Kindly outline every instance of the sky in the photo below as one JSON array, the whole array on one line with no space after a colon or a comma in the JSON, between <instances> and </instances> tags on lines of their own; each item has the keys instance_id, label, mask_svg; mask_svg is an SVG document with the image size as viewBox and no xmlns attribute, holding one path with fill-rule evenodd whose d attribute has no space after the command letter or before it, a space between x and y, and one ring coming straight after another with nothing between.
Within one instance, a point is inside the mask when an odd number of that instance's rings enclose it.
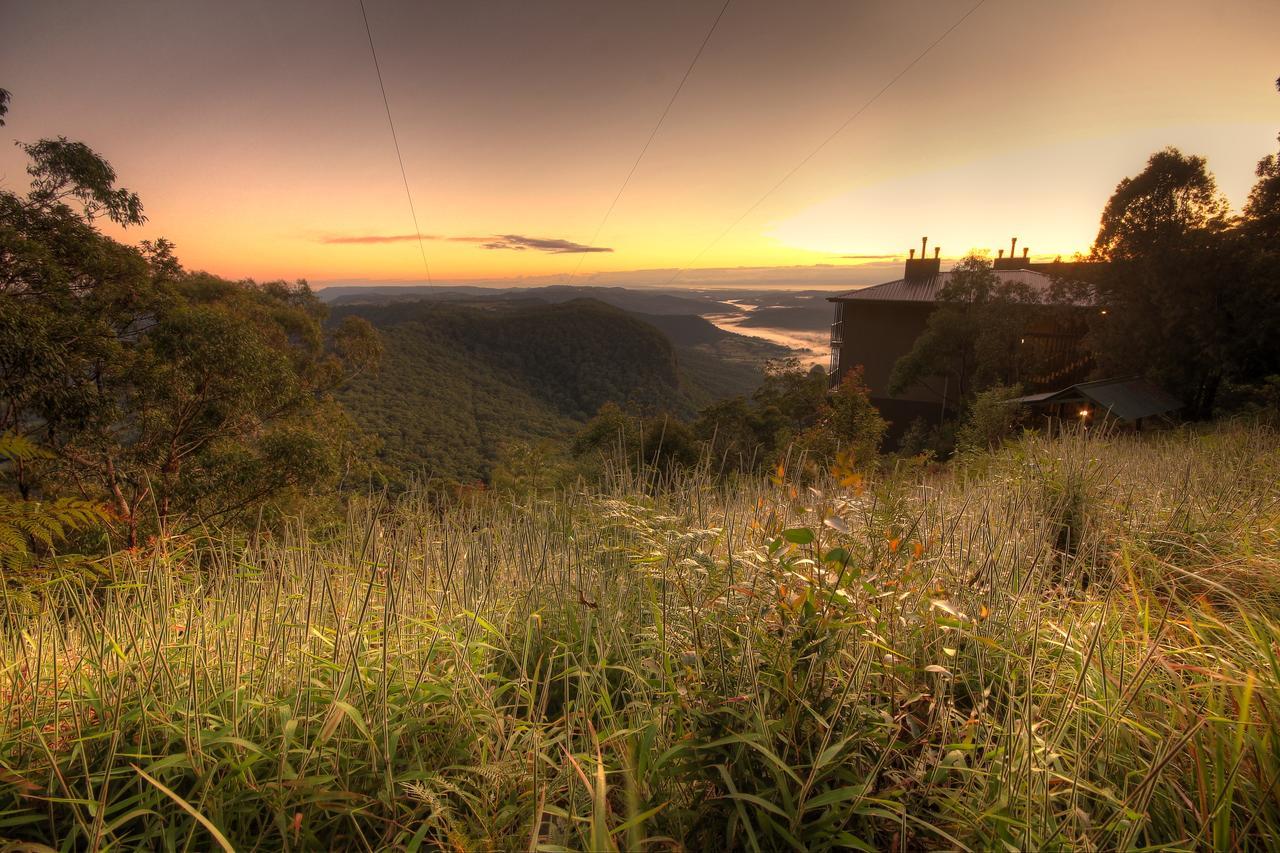
<instances>
[{"instance_id":1,"label":"sky","mask_svg":"<svg viewBox=\"0 0 1280 853\"><path fill-rule=\"evenodd\" d=\"M731 0L638 166L636 160L724 5L724 0L473 2L364 0L423 244L419 247L358 0L287 2L0 2L0 86L14 93L3 141L62 135L86 142L115 165L121 184L141 194L149 222L115 235L130 242L167 236L186 266L234 278L422 283L424 250L433 281L711 286L738 284L840 287L883 280L924 234L949 257L1007 246L1010 236L1044 259L1088 250L1104 204L1117 183L1167 144L1204 156L1233 206L1244 203L1258 158L1276 150L1280 118L1280 3L1269 0L1087 2L935 0L912 2ZM0 144L0 188L25 189L24 155ZM606 222L603 217L634 164L635 170Z\"/></svg>"}]
</instances>

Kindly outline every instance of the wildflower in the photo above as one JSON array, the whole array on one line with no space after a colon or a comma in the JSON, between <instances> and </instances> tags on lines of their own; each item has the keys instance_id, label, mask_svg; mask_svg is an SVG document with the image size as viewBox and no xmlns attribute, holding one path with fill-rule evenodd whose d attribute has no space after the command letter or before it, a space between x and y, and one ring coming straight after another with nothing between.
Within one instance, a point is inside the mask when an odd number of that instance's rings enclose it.
<instances>
[{"instance_id":1,"label":"wildflower","mask_svg":"<svg viewBox=\"0 0 1280 853\"><path fill-rule=\"evenodd\" d=\"M922 556L924 549L924 545L918 541L913 543L912 550L913 555L917 560Z\"/></svg>"}]
</instances>

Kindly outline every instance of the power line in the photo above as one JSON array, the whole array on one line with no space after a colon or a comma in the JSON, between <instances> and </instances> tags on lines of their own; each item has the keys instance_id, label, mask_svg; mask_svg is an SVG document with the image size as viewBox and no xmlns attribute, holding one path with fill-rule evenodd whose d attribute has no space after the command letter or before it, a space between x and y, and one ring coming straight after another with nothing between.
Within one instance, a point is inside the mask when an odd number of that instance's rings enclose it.
<instances>
[{"instance_id":1,"label":"power line","mask_svg":"<svg viewBox=\"0 0 1280 853\"><path fill-rule=\"evenodd\" d=\"M359 0L363 20L387 117L412 219L426 274L428 285L433 284L422 235L419 227L415 209L394 123L381 73L375 46L363 0Z\"/></svg>"},{"instance_id":2,"label":"power line","mask_svg":"<svg viewBox=\"0 0 1280 853\"><path fill-rule=\"evenodd\" d=\"M727 10L733 0L725 0L720 10L677 86L610 204L587 246L593 249L604 227L662 125ZM578 263L569 277L569 281L577 274L585 257L585 252L579 255Z\"/></svg>"},{"instance_id":3,"label":"power line","mask_svg":"<svg viewBox=\"0 0 1280 853\"><path fill-rule=\"evenodd\" d=\"M696 263L702 256L719 242L839 135L862 114L879 100L884 94L986 2L986 0L979 0L971 8L920 53L811 151L715 238L701 250L688 262L677 270L668 281L667 285L674 283L677 278Z\"/></svg>"}]
</instances>

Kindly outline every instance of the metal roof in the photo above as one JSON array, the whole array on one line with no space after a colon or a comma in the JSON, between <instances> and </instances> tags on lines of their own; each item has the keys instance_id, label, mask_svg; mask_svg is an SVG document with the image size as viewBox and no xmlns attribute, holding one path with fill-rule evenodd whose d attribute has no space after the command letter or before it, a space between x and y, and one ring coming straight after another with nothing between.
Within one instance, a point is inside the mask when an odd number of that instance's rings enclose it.
<instances>
[{"instance_id":1,"label":"metal roof","mask_svg":"<svg viewBox=\"0 0 1280 853\"><path fill-rule=\"evenodd\" d=\"M1149 381L1138 377L1101 380L1076 384L1049 394L1036 394L1018 398L1015 402L1031 405L1070 402L1080 400L1087 400L1108 413L1123 420L1131 420L1170 413L1181 408L1182 403Z\"/></svg>"},{"instance_id":2,"label":"metal roof","mask_svg":"<svg viewBox=\"0 0 1280 853\"><path fill-rule=\"evenodd\" d=\"M938 294L951 278L953 272L942 272L923 278L903 278L829 297L828 301L862 301L934 303ZM1054 280L1052 276L1030 270L1020 269L1016 270L993 270L992 274L1002 282L1012 282L1024 284L1043 297L1047 294Z\"/></svg>"}]
</instances>

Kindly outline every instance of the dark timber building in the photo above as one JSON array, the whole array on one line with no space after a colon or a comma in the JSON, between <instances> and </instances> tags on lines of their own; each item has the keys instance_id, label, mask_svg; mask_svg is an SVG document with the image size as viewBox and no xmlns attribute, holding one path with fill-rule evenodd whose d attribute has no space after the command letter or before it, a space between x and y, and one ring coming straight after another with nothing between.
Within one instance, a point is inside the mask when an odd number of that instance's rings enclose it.
<instances>
[{"instance_id":1,"label":"dark timber building","mask_svg":"<svg viewBox=\"0 0 1280 853\"><path fill-rule=\"evenodd\" d=\"M926 325L940 292L952 275L941 271L938 248L931 258L925 256L928 238L924 238L919 259L912 250L901 278L828 298L836 307L831 332L831 359L829 371L833 388L854 365L862 365L872 399L898 436L917 418L938 422L957 392L944 380L923 382L895 396L889 393L890 376L897 360L909 352ZM1081 331L1062 329L1048 316L1025 330L1020 342L1029 356L1026 362L1040 365L1039 372L1022 378L1023 387L1030 392L1054 389L1085 378L1093 364L1081 347ZM1067 263L1031 263L1026 250L1017 258L1015 237L1007 259L1002 250L992 267L997 278L1023 284L1046 300L1053 280L1070 275L1074 265Z\"/></svg>"}]
</instances>

